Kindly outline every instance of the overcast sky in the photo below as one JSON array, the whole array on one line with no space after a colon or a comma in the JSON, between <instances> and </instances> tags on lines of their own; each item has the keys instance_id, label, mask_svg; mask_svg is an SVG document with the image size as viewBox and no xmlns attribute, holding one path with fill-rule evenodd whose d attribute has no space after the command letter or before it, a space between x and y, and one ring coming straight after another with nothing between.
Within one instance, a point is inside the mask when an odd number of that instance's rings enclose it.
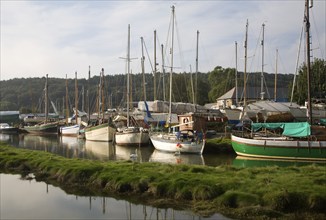
<instances>
[{"instance_id":1,"label":"overcast sky","mask_svg":"<svg viewBox=\"0 0 326 220\"><path fill-rule=\"evenodd\" d=\"M171 6L175 5L176 21L174 51L174 72L190 71L190 65L195 72L196 44L196 32L199 31L199 72L205 72L212 71L216 66L229 67L235 67L235 41L238 41L238 71L244 71L244 42L247 18L249 23L248 38L248 71L262 71L262 49L259 43L262 36L262 24L265 23L264 68L265 72L275 73L275 56L277 47L279 52L278 63L278 72L291 73L295 71L301 31L303 25L304 5L304 0L272 1L244 1L99 1L17 1L1 0L1 80L6 80L14 78L43 77L46 73L51 77L65 78L66 74L72 79L78 71L78 78L88 78L88 65L91 65L91 76L98 75L102 67L105 71L105 75L125 74L125 60L118 58L127 56L127 49L128 23L131 27L131 58L138 58L132 60L131 67L133 73L141 73L141 44L140 37L144 37L145 44L149 55L145 59L145 72L152 72L150 65L154 58L154 30L157 30L157 55L158 71L162 68L161 44L168 48L172 46L168 40L171 15ZM326 0L314 0L314 7L310 10L313 57L325 59L326 41ZM167 51L165 58L166 67L170 65L170 57ZM304 59L304 48L301 47L300 64Z\"/></svg>"}]
</instances>

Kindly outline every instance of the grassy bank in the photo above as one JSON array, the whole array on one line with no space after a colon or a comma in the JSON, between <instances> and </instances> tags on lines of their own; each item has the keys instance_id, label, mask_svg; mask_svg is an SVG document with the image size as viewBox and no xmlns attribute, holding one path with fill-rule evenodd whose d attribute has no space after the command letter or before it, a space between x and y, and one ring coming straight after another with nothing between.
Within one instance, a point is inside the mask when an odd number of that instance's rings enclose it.
<instances>
[{"instance_id":1,"label":"grassy bank","mask_svg":"<svg viewBox=\"0 0 326 220\"><path fill-rule=\"evenodd\" d=\"M255 168L237 168L230 166L211 167L188 165L173 165L154 163L137 163L129 161L119 162L105 162L80 159L69 159L45 152L20 149L0 144L0 167L3 172L19 173L24 174L33 173L37 181L43 181L59 186L68 193L88 195L113 195L126 196L134 201L161 207L166 206L177 206L181 208L189 209L201 215L206 216L218 212L233 218L243 219L247 218L258 219L275 218L294 219L298 218L321 219L326 219L326 166L318 166L291 167L283 168L275 167Z\"/></svg>"},{"instance_id":2,"label":"grassy bank","mask_svg":"<svg viewBox=\"0 0 326 220\"><path fill-rule=\"evenodd\" d=\"M231 139L226 137L218 137L214 138L206 139L206 144L204 149L204 153L230 153L235 154L231 144Z\"/></svg>"}]
</instances>

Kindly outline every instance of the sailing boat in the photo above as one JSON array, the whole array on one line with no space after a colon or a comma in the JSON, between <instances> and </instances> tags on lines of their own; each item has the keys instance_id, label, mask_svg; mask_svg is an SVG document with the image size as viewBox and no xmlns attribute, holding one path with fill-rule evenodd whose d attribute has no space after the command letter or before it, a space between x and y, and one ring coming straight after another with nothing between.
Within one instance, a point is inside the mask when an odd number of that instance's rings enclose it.
<instances>
[{"instance_id":1,"label":"sailing boat","mask_svg":"<svg viewBox=\"0 0 326 220\"><path fill-rule=\"evenodd\" d=\"M130 86L130 25L128 25L128 43L127 56L126 60L127 62L127 127L121 128L123 129L118 129L115 135L115 141L117 145L137 145L135 144L141 145L150 143L149 142L149 135L148 130L141 127L134 126L134 127L130 126L129 104Z\"/></svg>"},{"instance_id":2,"label":"sailing boat","mask_svg":"<svg viewBox=\"0 0 326 220\"><path fill-rule=\"evenodd\" d=\"M80 129L80 124L78 121L78 116L79 118L78 111L78 91L77 76L77 72L75 72L75 106L74 110L75 112L72 118L75 118L75 124L68 126L61 127L60 130L61 135L66 136L78 136ZM67 78L66 81L66 111L67 109L66 117L68 117L68 97ZM66 124L68 125L68 120L66 120Z\"/></svg>"},{"instance_id":3,"label":"sailing boat","mask_svg":"<svg viewBox=\"0 0 326 220\"><path fill-rule=\"evenodd\" d=\"M106 119L104 116L105 101L104 94L104 70L103 67L100 76L99 92L98 101L98 119L95 125L91 126L85 128L85 136L86 140L97 141L113 141L116 130L112 123L111 118Z\"/></svg>"},{"instance_id":4,"label":"sailing boat","mask_svg":"<svg viewBox=\"0 0 326 220\"><path fill-rule=\"evenodd\" d=\"M251 123L251 133L235 133L231 135L231 140L232 146L236 153L241 156L264 158L286 159L301 160L326 161L326 131L324 127L311 127L311 105L308 103L309 122L293 123ZM307 68L308 84L310 84L310 65L309 30L310 26L309 21L309 2L306 0L305 5L305 16L307 39ZM308 88L308 102L310 101L310 96L309 85ZM276 134L278 130L282 130L282 134ZM261 130L263 132L257 132Z\"/></svg>"},{"instance_id":5,"label":"sailing boat","mask_svg":"<svg viewBox=\"0 0 326 220\"><path fill-rule=\"evenodd\" d=\"M45 121L41 123L31 126L24 126L24 128L23 128L26 132L31 133L42 134L57 133L58 126L58 122L50 122L48 118L49 105L48 98L48 74L46 74L46 80L44 92L45 92Z\"/></svg>"},{"instance_id":6,"label":"sailing boat","mask_svg":"<svg viewBox=\"0 0 326 220\"><path fill-rule=\"evenodd\" d=\"M186 130L184 131L176 131L182 126L186 126L190 125L194 123L194 121L188 119L188 117L183 118L177 117L184 123L180 123L176 125L169 128L170 132L166 133L157 132L159 133L154 132L150 134L150 139L155 148L156 149L161 151L183 153L191 153L202 154L204 149L205 144L205 140L201 132L197 134L195 131ZM175 8L176 7L172 6L172 37L171 58L170 79L169 110L167 122L169 126L171 122L172 104L172 85L173 63L173 50L174 38Z\"/></svg>"}]
</instances>

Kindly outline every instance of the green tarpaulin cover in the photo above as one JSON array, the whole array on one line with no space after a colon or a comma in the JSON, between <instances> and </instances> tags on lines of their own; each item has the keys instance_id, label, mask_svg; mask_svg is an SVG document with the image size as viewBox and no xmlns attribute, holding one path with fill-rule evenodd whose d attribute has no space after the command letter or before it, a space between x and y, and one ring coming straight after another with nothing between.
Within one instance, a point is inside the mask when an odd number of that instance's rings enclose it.
<instances>
[{"instance_id":1,"label":"green tarpaulin cover","mask_svg":"<svg viewBox=\"0 0 326 220\"><path fill-rule=\"evenodd\" d=\"M251 124L253 131L257 131L263 128L274 130L278 128L282 128L284 130L283 131L282 135L292 137L306 137L310 135L311 134L310 125L308 122L300 122L296 123L253 123Z\"/></svg>"},{"instance_id":2,"label":"green tarpaulin cover","mask_svg":"<svg viewBox=\"0 0 326 220\"><path fill-rule=\"evenodd\" d=\"M326 119L320 119L320 124L326 126Z\"/></svg>"}]
</instances>

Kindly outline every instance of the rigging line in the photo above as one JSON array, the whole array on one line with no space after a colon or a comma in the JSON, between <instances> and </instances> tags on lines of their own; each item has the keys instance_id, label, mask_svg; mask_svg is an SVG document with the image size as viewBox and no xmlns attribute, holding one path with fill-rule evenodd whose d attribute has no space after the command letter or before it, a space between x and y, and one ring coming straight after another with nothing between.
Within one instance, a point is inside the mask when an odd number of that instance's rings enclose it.
<instances>
[{"instance_id":1,"label":"rigging line","mask_svg":"<svg viewBox=\"0 0 326 220\"><path fill-rule=\"evenodd\" d=\"M170 41L170 35L171 35L170 33L172 28L171 28L173 20L173 14L171 13L169 25L168 29L168 33L167 36L164 51L165 49L164 53L164 57L168 56L167 55L167 51L172 49L170 47L169 49ZM166 64L168 64L170 67L169 59L165 59L166 61L165 60Z\"/></svg>"},{"instance_id":2,"label":"rigging line","mask_svg":"<svg viewBox=\"0 0 326 220\"><path fill-rule=\"evenodd\" d=\"M154 70L152 62L150 58L150 56L147 49L146 44L144 39L144 47L149 61L151 68L153 74Z\"/></svg>"},{"instance_id":3,"label":"rigging line","mask_svg":"<svg viewBox=\"0 0 326 220\"><path fill-rule=\"evenodd\" d=\"M268 89L265 77L263 77L263 81L265 85L267 94L268 95L268 99L271 100L270 93L269 94L269 89Z\"/></svg>"},{"instance_id":4,"label":"rigging line","mask_svg":"<svg viewBox=\"0 0 326 220\"><path fill-rule=\"evenodd\" d=\"M288 72L284 64L282 57L281 57L279 53L279 60L281 63L283 70L284 68L285 73L289 73Z\"/></svg>"},{"instance_id":5,"label":"rigging line","mask_svg":"<svg viewBox=\"0 0 326 220\"><path fill-rule=\"evenodd\" d=\"M158 43L156 44L159 46L160 50L157 51L161 51L161 45L160 41L158 37L158 34L156 34L156 39ZM160 69L161 67L161 65L157 65L159 66ZM163 73L163 70L162 71Z\"/></svg>"},{"instance_id":6,"label":"rigging line","mask_svg":"<svg viewBox=\"0 0 326 220\"><path fill-rule=\"evenodd\" d=\"M310 11L313 13L311 13L313 20L314 24L313 26L316 32L316 37L318 44L318 48L320 48L321 57L325 58L324 57L324 52L322 48L318 37L319 35L318 29L316 23L316 22L313 11Z\"/></svg>"},{"instance_id":7,"label":"rigging line","mask_svg":"<svg viewBox=\"0 0 326 220\"><path fill-rule=\"evenodd\" d=\"M177 38L179 51L180 56L178 57L180 57L180 61L181 67L184 71L185 69L185 64L184 57L182 51L183 51L182 48L182 44L180 38L179 29L178 27L176 15L175 16L175 26Z\"/></svg>"},{"instance_id":8,"label":"rigging line","mask_svg":"<svg viewBox=\"0 0 326 220\"><path fill-rule=\"evenodd\" d=\"M204 55L199 57L203 57L205 58L200 60L202 61L205 60L209 63L208 64L209 67L213 67L214 70L214 68L212 63L213 63L210 56L208 56L206 48L203 42L202 43L202 38L199 38L199 43L201 50L200 49L200 54L202 54ZM207 72L209 71L208 69Z\"/></svg>"},{"instance_id":9,"label":"rigging line","mask_svg":"<svg viewBox=\"0 0 326 220\"><path fill-rule=\"evenodd\" d=\"M254 59L251 60L250 68L248 68L246 80L245 84L246 83L247 83L249 79L250 74L251 76L250 72L252 71L250 71L252 68ZM250 57L255 57L256 52L258 48L259 42L260 37L262 33L262 27L260 33L260 34L258 39L254 53L254 55ZM243 99L243 92L242 90L241 99ZM247 58L249 58L248 56Z\"/></svg>"},{"instance_id":10,"label":"rigging line","mask_svg":"<svg viewBox=\"0 0 326 220\"><path fill-rule=\"evenodd\" d=\"M301 46L302 38L304 27L304 23L303 23L300 35L300 41L297 55L297 59L296 64L294 77L293 82L291 94L291 98L290 103L292 105L294 90L296 82L296 77L298 73L298 69L300 54Z\"/></svg>"},{"instance_id":11,"label":"rigging line","mask_svg":"<svg viewBox=\"0 0 326 220\"><path fill-rule=\"evenodd\" d=\"M255 57L256 55L256 54L260 40L262 33L262 28L261 28L259 36L257 42L254 52L254 55L251 57ZM252 66L253 66L254 59L252 59L250 65L251 66L247 69L249 69L248 74L247 81L248 81L249 75L251 74L249 74L252 70Z\"/></svg>"}]
</instances>

